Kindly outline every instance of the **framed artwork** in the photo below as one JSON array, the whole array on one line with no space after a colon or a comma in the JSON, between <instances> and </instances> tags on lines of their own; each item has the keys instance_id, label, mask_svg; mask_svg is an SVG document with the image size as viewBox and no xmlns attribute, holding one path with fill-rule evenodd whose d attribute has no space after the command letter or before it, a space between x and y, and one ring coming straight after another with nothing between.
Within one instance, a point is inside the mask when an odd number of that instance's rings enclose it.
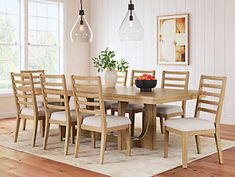
<instances>
[{"instance_id":1,"label":"framed artwork","mask_svg":"<svg viewBox=\"0 0 235 177\"><path fill-rule=\"evenodd\" d=\"M158 19L158 35L157 33L158 39L158 64L171 65L188 65L189 63L189 14L182 14L180 15L159 16Z\"/></svg>"}]
</instances>

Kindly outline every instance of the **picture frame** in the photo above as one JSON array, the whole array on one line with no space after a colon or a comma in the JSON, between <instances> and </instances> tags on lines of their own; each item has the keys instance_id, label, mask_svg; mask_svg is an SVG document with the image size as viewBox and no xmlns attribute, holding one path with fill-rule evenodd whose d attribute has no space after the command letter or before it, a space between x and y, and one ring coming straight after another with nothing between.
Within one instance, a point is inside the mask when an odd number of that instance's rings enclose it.
<instances>
[{"instance_id":1,"label":"picture frame","mask_svg":"<svg viewBox=\"0 0 235 177\"><path fill-rule=\"evenodd\" d=\"M158 29L157 34L158 54L157 63L160 65L189 65L189 14L179 14L177 15L158 16Z\"/></svg>"}]
</instances>

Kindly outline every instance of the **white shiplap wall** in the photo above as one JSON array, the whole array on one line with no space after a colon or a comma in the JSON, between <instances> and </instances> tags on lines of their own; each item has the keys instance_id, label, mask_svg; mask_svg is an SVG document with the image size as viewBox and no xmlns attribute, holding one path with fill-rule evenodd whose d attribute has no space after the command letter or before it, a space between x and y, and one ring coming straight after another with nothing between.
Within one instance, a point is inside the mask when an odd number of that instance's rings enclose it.
<instances>
[{"instance_id":1,"label":"white shiplap wall","mask_svg":"<svg viewBox=\"0 0 235 177\"><path fill-rule=\"evenodd\" d=\"M235 0L134 0L137 15L144 26L145 34L143 41L139 42L120 42L118 36L118 28L127 11L128 0L91 0L91 24L94 34L94 40L91 46L91 57L95 56L103 49L108 46L115 50L119 57L124 57L130 62L130 69L155 69L157 72L157 77L161 79L161 74L162 70L188 70L191 72L190 79L190 88L197 89L199 80L201 74L220 75L224 75L228 76L228 81L226 93L226 97L223 116L223 122L235 124L235 50ZM182 13L190 13L190 66L157 66L157 16L162 15L179 14ZM194 110L194 104L190 101L188 109L189 116ZM95 74L95 69L91 66L91 74Z\"/></svg>"}]
</instances>

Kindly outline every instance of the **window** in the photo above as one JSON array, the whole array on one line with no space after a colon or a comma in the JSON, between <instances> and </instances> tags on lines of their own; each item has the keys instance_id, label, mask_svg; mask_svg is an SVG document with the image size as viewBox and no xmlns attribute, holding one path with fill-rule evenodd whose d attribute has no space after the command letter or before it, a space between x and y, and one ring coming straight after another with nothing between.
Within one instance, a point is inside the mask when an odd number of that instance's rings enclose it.
<instances>
[{"instance_id":1,"label":"window","mask_svg":"<svg viewBox=\"0 0 235 177\"><path fill-rule=\"evenodd\" d=\"M29 39L28 37L29 45L29 69L44 69L48 73L59 73L60 69L60 20L61 22L60 15L60 7L59 3L53 3L42 1L29 1L29 11L28 15L29 23L28 31Z\"/></svg>"},{"instance_id":2,"label":"window","mask_svg":"<svg viewBox=\"0 0 235 177\"><path fill-rule=\"evenodd\" d=\"M0 91L3 92L10 89L11 85L10 72L15 72L20 70L21 61L20 58L20 0L0 0Z\"/></svg>"},{"instance_id":3,"label":"window","mask_svg":"<svg viewBox=\"0 0 235 177\"><path fill-rule=\"evenodd\" d=\"M23 0L0 0L0 93L5 93L11 91L11 83L10 72L18 72L22 69L43 69L50 74L57 74L61 72L62 44L61 46L63 19L63 8L62 3L48 0L24 0L29 3L21 3ZM21 16L25 18L26 23L21 22ZM23 5L28 4L28 8L24 8ZM28 44L24 43L28 40ZM28 24L28 27L23 25ZM28 48L25 50L24 46Z\"/></svg>"}]
</instances>

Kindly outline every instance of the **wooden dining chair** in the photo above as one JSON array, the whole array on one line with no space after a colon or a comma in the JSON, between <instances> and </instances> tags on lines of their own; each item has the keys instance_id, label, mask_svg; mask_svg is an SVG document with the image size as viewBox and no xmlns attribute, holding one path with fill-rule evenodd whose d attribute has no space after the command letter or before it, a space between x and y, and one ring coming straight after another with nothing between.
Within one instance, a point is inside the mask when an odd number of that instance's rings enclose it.
<instances>
[{"instance_id":1,"label":"wooden dining chair","mask_svg":"<svg viewBox=\"0 0 235 177\"><path fill-rule=\"evenodd\" d=\"M128 70L127 70L123 72L119 72L117 73L118 75L117 85L124 86L126 86L127 80ZM106 100L104 101L105 105L106 112L107 114L107 110L110 110L112 105L113 104L117 102L110 100Z\"/></svg>"},{"instance_id":2,"label":"wooden dining chair","mask_svg":"<svg viewBox=\"0 0 235 177\"><path fill-rule=\"evenodd\" d=\"M187 154L187 148L188 140L189 136L195 136L196 143L197 147L197 152L201 154L200 135L207 135L209 134L214 135L220 164L224 163L223 162L221 146L220 137L220 125L221 115L224 97L225 93L226 77L222 77L208 76L202 75L200 80L199 91L199 95L197 99L196 107L195 112L195 117L191 118L184 118L168 119L165 121L164 140L164 158L168 157L169 132L175 133L181 136L182 142L182 163L183 168L187 168L188 155ZM204 119L205 113L212 114L212 117L207 117L212 119L211 121ZM199 114L203 112L203 116Z\"/></svg>"},{"instance_id":3,"label":"wooden dining chair","mask_svg":"<svg viewBox=\"0 0 235 177\"><path fill-rule=\"evenodd\" d=\"M137 113L143 112L144 110L144 105L141 104L129 103L126 110L129 115L129 117L131 121L131 134L133 137L134 133L135 116L136 112ZM135 79L142 75L143 74L149 74L155 77L155 70L132 70L131 77L130 85L133 86L134 86L135 82ZM118 111L118 103L113 103L111 107L111 114L114 115L114 113Z\"/></svg>"},{"instance_id":4,"label":"wooden dining chair","mask_svg":"<svg viewBox=\"0 0 235 177\"><path fill-rule=\"evenodd\" d=\"M179 89L188 90L189 80L189 72L187 71L163 71L162 75L162 79L161 88L166 88ZM166 119L178 116L185 117L186 107L186 100L183 100L181 106L175 105L170 104L172 105L167 104L157 105L157 117L161 118L160 119L161 134L162 132L163 134L163 120Z\"/></svg>"},{"instance_id":5,"label":"wooden dining chair","mask_svg":"<svg viewBox=\"0 0 235 177\"><path fill-rule=\"evenodd\" d=\"M77 123L78 121L77 130L77 134L75 150L75 156L77 159L80 145L81 130L86 130L91 131L93 137L95 132L101 133L101 138L100 159L100 163L103 164L104 160L104 152L105 150L107 133L118 131L116 132L126 131L126 139L128 155L131 156L131 137L130 132L131 128L130 125L131 123L129 118L124 117L120 116L108 115L105 114L105 109L103 97L101 81L100 77L95 77L75 76L71 76L75 105L77 116ZM92 116L87 117L83 118L82 114L92 114Z\"/></svg>"},{"instance_id":6,"label":"wooden dining chair","mask_svg":"<svg viewBox=\"0 0 235 177\"><path fill-rule=\"evenodd\" d=\"M41 80L41 85L44 103L44 105L46 113L46 124L44 140L43 148L46 150L50 126L50 124L53 124L66 127L65 139L64 154L64 155L68 155L69 139L71 134L74 135L75 127L77 123L77 119L75 111L70 111L69 103L68 94L65 77L64 75L45 75L41 74L40 76ZM61 103L56 105L55 106L54 102Z\"/></svg>"},{"instance_id":7,"label":"wooden dining chair","mask_svg":"<svg viewBox=\"0 0 235 177\"><path fill-rule=\"evenodd\" d=\"M32 144L33 148L35 146L37 133L38 123L39 120L45 122L45 111L43 106L38 106L36 100L36 95L34 87L34 83L32 74L27 74L11 73L11 77L13 90L15 99L17 113L16 116L16 126L14 142L17 142L19 131L20 124L21 120L32 120L33 122L33 133Z\"/></svg>"},{"instance_id":8,"label":"wooden dining chair","mask_svg":"<svg viewBox=\"0 0 235 177\"><path fill-rule=\"evenodd\" d=\"M33 77L34 87L35 88L39 88L41 87L40 80L40 74L45 74L45 71L43 70L21 70L20 72L23 74L31 73ZM36 94L36 98L37 106L43 106L43 100L42 95L43 94L35 92L37 93L34 94ZM39 121L41 122L40 126L40 130L42 135L44 134L44 129L42 128L46 126L44 124L43 126L43 121ZM26 128L26 121L28 120L24 119L23 122L23 124L22 129L25 130Z\"/></svg>"}]
</instances>

